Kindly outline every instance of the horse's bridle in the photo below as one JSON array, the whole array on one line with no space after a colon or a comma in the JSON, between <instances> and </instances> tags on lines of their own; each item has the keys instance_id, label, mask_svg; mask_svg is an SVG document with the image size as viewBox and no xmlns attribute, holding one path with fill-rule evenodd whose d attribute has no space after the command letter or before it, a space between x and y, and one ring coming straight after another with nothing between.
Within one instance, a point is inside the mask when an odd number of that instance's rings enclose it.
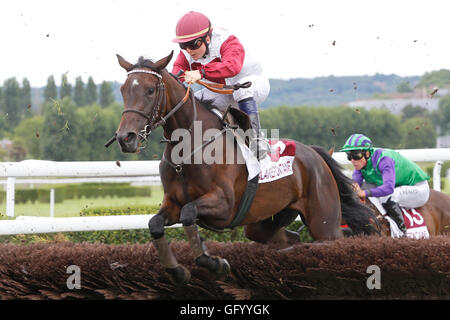
<instances>
[{"instance_id":1,"label":"horse's bridle","mask_svg":"<svg viewBox=\"0 0 450 320\"><path fill-rule=\"evenodd\" d=\"M155 100L151 113L147 114L139 110L130 108L123 111L122 114L130 112L135 113L147 119L147 123L144 129L139 132L139 136L145 141L147 141L147 137L151 134L152 131L160 126L164 126L169 118L188 100L189 95L191 92L189 84L185 95L181 101L176 105L164 116L162 116L163 112L161 112L162 107L166 105L166 98L165 87L164 83L162 79L162 75L154 71L145 69L135 69L128 72L127 75L134 73L145 73L154 75L158 78L157 93L156 92L157 97ZM108 147L116 140L117 134L116 132L113 137L105 143L105 147ZM195 100L192 96L194 103L194 121L196 117L196 111ZM159 121L155 121L158 116L160 117Z\"/></svg>"},{"instance_id":2,"label":"horse's bridle","mask_svg":"<svg viewBox=\"0 0 450 320\"><path fill-rule=\"evenodd\" d=\"M135 113L147 119L147 123L143 130L140 131L139 136L144 140L146 140L147 136L156 128L161 125L158 121L155 125L155 120L159 115L165 124L165 120L161 116L161 110L163 105L166 106L166 100L165 87L164 83L160 74L154 71L145 69L135 69L128 72L127 76L134 73L145 73L155 75L158 79L158 83L156 87L156 98L149 114L143 112L133 108L125 109L122 113L122 115L130 112Z\"/></svg>"}]
</instances>

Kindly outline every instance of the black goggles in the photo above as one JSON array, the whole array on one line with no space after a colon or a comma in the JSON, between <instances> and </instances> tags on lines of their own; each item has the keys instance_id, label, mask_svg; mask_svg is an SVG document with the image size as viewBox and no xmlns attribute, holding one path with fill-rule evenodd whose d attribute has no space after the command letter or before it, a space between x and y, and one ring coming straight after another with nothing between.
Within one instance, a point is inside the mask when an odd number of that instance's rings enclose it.
<instances>
[{"instance_id":1,"label":"black goggles","mask_svg":"<svg viewBox=\"0 0 450 320\"><path fill-rule=\"evenodd\" d=\"M199 48L200 48L204 41L202 38L198 38L189 42L184 43L180 43L179 45L181 49L185 50L188 48L191 50L196 50Z\"/></svg>"},{"instance_id":2,"label":"black goggles","mask_svg":"<svg viewBox=\"0 0 450 320\"><path fill-rule=\"evenodd\" d=\"M354 160L361 160L364 156L365 151L354 151L350 152L347 152L347 158L349 161Z\"/></svg>"}]
</instances>

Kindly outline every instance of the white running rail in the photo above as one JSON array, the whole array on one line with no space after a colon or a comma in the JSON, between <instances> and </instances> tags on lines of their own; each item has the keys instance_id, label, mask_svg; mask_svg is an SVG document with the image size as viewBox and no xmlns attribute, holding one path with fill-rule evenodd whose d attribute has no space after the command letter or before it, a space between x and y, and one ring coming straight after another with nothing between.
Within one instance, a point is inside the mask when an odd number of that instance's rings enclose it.
<instances>
[{"instance_id":1,"label":"white running rail","mask_svg":"<svg viewBox=\"0 0 450 320\"><path fill-rule=\"evenodd\" d=\"M21 177L33 178L38 177L65 177L69 178L92 177L128 177L159 176L159 161L125 161L118 163L111 161L77 162L59 162L35 160L27 160L20 162L6 162L0 163L0 178L7 178L7 215L14 218L14 193L16 178ZM153 215L123 215L121 216L87 217L61 218L18 217L14 220L0 221L0 235L35 233L45 233L71 231L114 230L137 229L147 228L149 219ZM438 149L402 149L396 151L415 162L436 162L433 173L434 189L440 190L440 171L444 161L450 161L450 148L442 148ZM343 165L351 163L346 159L345 153L337 152L332 155L336 161Z\"/></svg>"}]
</instances>

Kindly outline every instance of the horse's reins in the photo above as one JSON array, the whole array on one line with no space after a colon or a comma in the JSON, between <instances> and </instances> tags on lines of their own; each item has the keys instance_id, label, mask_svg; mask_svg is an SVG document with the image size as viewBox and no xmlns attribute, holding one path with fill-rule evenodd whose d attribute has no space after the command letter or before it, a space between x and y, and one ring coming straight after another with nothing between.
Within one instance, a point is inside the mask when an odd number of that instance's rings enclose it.
<instances>
[{"instance_id":1,"label":"horse's reins","mask_svg":"<svg viewBox=\"0 0 450 320\"><path fill-rule=\"evenodd\" d=\"M251 86L251 82L249 81L242 84L228 85L216 83L207 83L203 81L199 80L198 79L196 83L197 83L203 86L213 92L221 94L231 94L236 90L240 89L241 88L248 88Z\"/></svg>"}]
</instances>

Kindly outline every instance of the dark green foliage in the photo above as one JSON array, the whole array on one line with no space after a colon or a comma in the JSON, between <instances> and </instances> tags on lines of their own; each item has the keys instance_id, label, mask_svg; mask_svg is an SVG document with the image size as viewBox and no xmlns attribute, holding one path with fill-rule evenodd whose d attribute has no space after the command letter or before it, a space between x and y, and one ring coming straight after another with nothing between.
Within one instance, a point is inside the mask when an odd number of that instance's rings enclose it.
<instances>
[{"instance_id":1,"label":"dark green foliage","mask_svg":"<svg viewBox=\"0 0 450 320\"><path fill-rule=\"evenodd\" d=\"M49 102L57 99L57 89L53 75L48 77L47 84L44 91L44 100L45 102Z\"/></svg>"},{"instance_id":2,"label":"dark green foliage","mask_svg":"<svg viewBox=\"0 0 450 320\"><path fill-rule=\"evenodd\" d=\"M24 106L22 105L21 94L21 89L18 82L15 78L11 78L6 80L3 85L2 92L2 99L0 102L1 110L6 120L7 129L12 130L23 118L23 113L27 110L26 105Z\"/></svg>"},{"instance_id":3,"label":"dark green foliage","mask_svg":"<svg viewBox=\"0 0 450 320\"><path fill-rule=\"evenodd\" d=\"M407 120L402 124L405 130L404 138L403 139L402 148L408 149L423 148L434 148L436 145L436 132L430 119L419 117L415 117Z\"/></svg>"},{"instance_id":4,"label":"dark green foliage","mask_svg":"<svg viewBox=\"0 0 450 320\"><path fill-rule=\"evenodd\" d=\"M110 105L114 102L114 97L111 83L106 81L103 81L100 87L100 89L99 102L102 107L106 107Z\"/></svg>"},{"instance_id":5,"label":"dark green foliage","mask_svg":"<svg viewBox=\"0 0 450 320\"><path fill-rule=\"evenodd\" d=\"M398 116L393 115L386 110L372 109L368 111L364 109L360 110L347 107L298 107L294 108L290 107L278 107L261 111L261 117L262 127L268 129L268 137L272 137L270 129L279 129L280 138L287 138L296 140L309 145L318 145L327 148L334 146L338 149L344 144L346 139L353 133L363 133L371 138L375 145L390 148L401 148L402 142L402 125Z\"/></svg>"},{"instance_id":6,"label":"dark green foliage","mask_svg":"<svg viewBox=\"0 0 450 320\"><path fill-rule=\"evenodd\" d=\"M361 132L371 137L377 146L393 148L422 148L433 146L436 125L442 130L438 134L445 135L449 130L449 97L441 98L439 110L429 113L414 106L406 107L401 118L381 109L368 110L360 108L336 107L335 105L379 93L395 92L400 83L408 83L412 89L417 84L419 77L404 78L393 75L376 75L357 77L326 77L313 79L271 80L271 94L261 107L266 109L261 111L262 128L269 129L269 138L271 129L279 129L281 137L294 139L304 143L339 148L347 137L354 132ZM32 114L29 105L30 95L26 93L30 82L23 80L21 89L17 82L11 81L1 89L1 101L6 101L11 90L17 93L12 100L14 106L7 111L4 102L0 106L0 134L10 136L14 126L22 129L14 133L18 142L17 149L25 148L27 158L55 160L59 161L132 160L160 160L165 145L159 143L162 137L161 128L152 133L147 147L136 154L123 154L115 143L107 149L102 146L115 133L123 110L122 99L117 82L104 82L97 87L92 78L89 78L87 85L78 76L75 86L73 102L65 92L71 86L63 74L62 86L58 89L65 99L57 100L56 96L57 90L53 76L49 76L43 99L48 102L41 107L42 98L36 108L43 111L44 122L21 122ZM1 155L4 161L12 159L11 155ZM410 120L419 116L422 120ZM306 104L311 107L297 107ZM23 98L17 99L18 92ZM20 116L15 120L9 120L16 116ZM38 94L33 94L34 100Z\"/></svg>"},{"instance_id":7,"label":"dark green foliage","mask_svg":"<svg viewBox=\"0 0 450 320\"><path fill-rule=\"evenodd\" d=\"M397 92L401 93L412 92L413 90L410 86L409 82L405 81L401 81L397 86Z\"/></svg>"},{"instance_id":8,"label":"dark green foliage","mask_svg":"<svg viewBox=\"0 0 450 320\"><path fill-rule=\"evenodd\" d=\"M63 74L61 78L61 83L60 92L60 96L59 94L60 99L67 97L71 98L72 96L72 85L68 82L67 78L67 74Z\"/></svg>"},{"instance_id":9,"label":"dark green foliage","mask_svg":"<svg viewBox=\"0 0 450 320\"><path fill-rule=\"evenodd\" d=\"M63 161L72 161L77 158L79 150L78 145L79 137L81 130L79 119L76 115L76 107L67 96L62 100L54 100L51 102L47 102L44 106L44 123L42 132L40 136L41 140L41 157L46 160Z\"/></svg>"},{"instance_id":10,"label":"dark green foliage","mask_svg":"<svg viewBox=\"0 0 450 320\"><path fill-rule=\"evenodd\" d=\"M441 131L441 135L450 134L450 94L449 94L445 96L439 101L439 106L438 110L433 113L433 119L435 124L439 126Z\"/></svg>"},{"instance_id":11,"label":"dark green foliage","mask_svg":"<svg viewBox=\"0 0 450 320\"><path fill-rule=\"evenodd\" d=\"M428 88L431 86L439 88L445 87L447 86L448 87L450 83L450 70L446 69L442 69L438 71L426 72L421 78L419 84L416 86L421 87Z\"/></svg>"},{"instance_id":12,"label":"dark green foliage","mask_svg":"<svg viewBox=\"0 0 450 320\"><path fill-rule=\"evenodd\" d=\"M73 98L74 103L78 106L82 106L86 105L86 95L85 90L84 83L81 77L77 77L74 89Z\"/></svg>"},{"instance_id":13,"label":"dark green foliage","mask_svg":"<svg viewBox=\"0 0 450 320\"><path fill-rule=\"evenodd\" d=\"M94 82L92 77L89 77L88 80L85 93L86 93L86 104L89 105L97 103L98 98L97 87L95 83Z\"/></svg>"}]
</instances>

